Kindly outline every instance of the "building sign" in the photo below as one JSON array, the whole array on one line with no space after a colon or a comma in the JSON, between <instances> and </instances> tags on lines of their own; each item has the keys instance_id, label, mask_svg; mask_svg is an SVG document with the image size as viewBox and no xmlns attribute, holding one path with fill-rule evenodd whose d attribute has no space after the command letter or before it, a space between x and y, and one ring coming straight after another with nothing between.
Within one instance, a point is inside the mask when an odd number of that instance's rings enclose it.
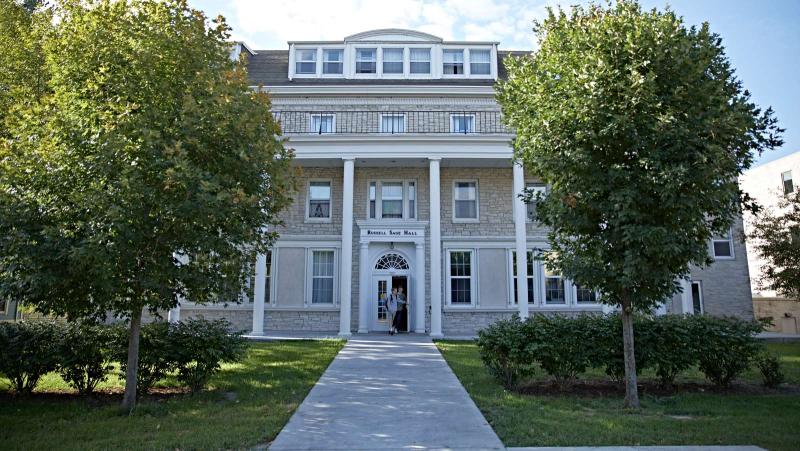
<instances>
[{"instance_id":1,"label":"building sign","mask_svg":"<svg viewBox=\"0 0 800 451\"><path fill-rule=\"evenodd\" d=\"M362 237L387 238L395 238L400 239L405 238L407 239L424 238L424 229L388 228L362 228L361 233Z\"/></svg>"}]
</instances>

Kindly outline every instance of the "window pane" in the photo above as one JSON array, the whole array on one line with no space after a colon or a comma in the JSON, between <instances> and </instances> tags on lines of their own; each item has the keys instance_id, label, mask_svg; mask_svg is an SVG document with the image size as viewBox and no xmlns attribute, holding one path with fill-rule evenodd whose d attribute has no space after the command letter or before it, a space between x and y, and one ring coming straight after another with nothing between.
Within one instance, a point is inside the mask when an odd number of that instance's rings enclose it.
<instances>
[{"instance_id":1,"label":"window pane","mask_svg":"<svg viewBox=\"0 0 800 451\"><path fill-rule=\"evenodd\" d=\"M320 199L329 200L331 192L330 183L328 182L310 182L310 197L313 199Z\"/></svg>"},{"instance_id":2,"label":"window pane","mask_svg":"<svg viewBox=\"0 0 800 451\"><path fill-rule=\"evenodd\" d=\"M491 73L490 50L470 50L470 66L471 74L480 75L487 75Z\"/></svg>"},{"instance_id":3,"label":"window pane","mask_svg":"<svg viewBox=\"0 0 800 451\"><path fill-rule=\"evenodd\" d=\"M309 186L309 217L314 218L330 218L330 200L331 190L329 182L311 182Z\"/></svg>"},{"instance_id":4,"label":"window pane","mask_svg":"<svg viewBox=\"0 0 800 451\"><path fill-rule=\"evenodd\" d=\"M376 73L376 49L357 49L356 54L356 73Z\"/></svg>"},{"instance_id":5,"label":"window pane","mask_svg":"<svg viewBox=\"0 0 800 451\"><path fill-rule=\"evenodd\" d=\"M416 193L415 182L408 182L408 194L409 214L409 218L414 219L416 216Z\"/></svg>"},{"instance_id":6,"label":"window pane","mask_svg":"<svg viewBox=\"0 0 800 451\"><path fill-rule=\"evenodd\" d=\"M782 173L782 181L784 194L789 194L794 192L792 173L791 171L787 171Z\"/></svg>"},{"instance_id":7,"label":"window pane","mask_svg":"<svg viewBox=\"0 0 800 451\"><path fill-rule=\"evenodd\" d=\"M312 303L333 303L333 278L314 278L312 284Z\"/></svg>"},{"instance_id":8,"label":"window pane","mask_svg":"<svg viewBox=\"0 0 800 451\"><path fill-rule=\"evenodd\" d=\"M333 303L334 267L334 255L333 251L314 251L312 255L312 303Z\"/></svg>"},{"instance_id":9,"label":"window pane","mask_svg":"<svg viewBox=\"0 0 800 451\"><path fill-rule=\"evenodd\" d=\"M405 116L401 114L390 114L388 115L381 115L381 133L405 133Z\"/></svg>"},{"instance_id":10,"label":"window pane","mask_svg":"<svg viewBox=\"0 0 800 451\"><path fill-rule=\"evenodd\" d=\"M386 182L382 184L381 192L382 198L382 218L402 218L403 208L403 186L402 182Z\"/></svg>"},{"instance_id":11,"label":"window pane","mask_svg":"<svg viewBox=\"0 0 800 451\"><path fill-rule=\"evenodd\" d=\"M456 304L467 304L471 303L471 280L468 278L455 278L451 280L451 303Z\"/></svg>"},{"instance_id":12,"label":"window pane","mask_svg":"<svg viewBox=\"0 0 800 451\"><path fill-rule=\"evenodd\" d=\"M403 49L395 48L383 49L383 72L387 74L403 74Z\"/></svg>"},{"instance_id":13,"label":"window pane","mask_svg":"<svg viewBox=\"0 0 800 451\"><path fill-rule=\"evenodd\" d=\"M376 217L376 182L370 182L369 189L369 217L373 219Z\"/></svg>"},{"instance_id":14,"label":"window pane","mask_svg":"<svg viewBox=\"0 0 800 451\"><path fill-rule=\"evenodd\" d=\"M714 251L714 255L718 257L728 257L732 256L731 246L729 241L714 241L713 245Z\"/></svg>"},{"instance_id":15,"label":"window pane","mask_svg":"<svg viewBox=\"0 0 800 451\"><path fill-rule=\"evenodd\" d=\"M451 276L456 276L469 277L471 274L471 252L450 252L450 266Z\"/></svg>"},{"instance_id":16,"label":"window pane","mask_svg":"<svg viewBox=\"0 0 800 451\"><path fill-rule=\"evenodd\" d=\"M693 310L694 314L700 314L703 312L702 301L701 287L700 283L693 282L691 288L692 292Z\"/></svg>"},{"instance_id":17,"label":"window pane","mask_svg":"<svg viewBox=\"0 0 800 451\"><path fill-rule=\"evenodd\" d=\"M415 74L430 74L430 49L426 48L412 48L410 51L410 73Z\"/></svg>"},{"instance_id":18,"label":"window pane","mask_svg":"<svg viewBox=\"0 0 800 451\"><path fill-rule=\"evenodd\" d=\"M549 277L545 279L546 297L546 303L551 304L565 304L564 288L563 280L559 277Z\"/></svg>"},{"instance_id":19,"label":"window pane","mask_svg":"<svg viewBox=\"0 0 800 451\"><path fill-rule=\"evenodd\" d=\"M475 201L455 201L455 217L459 219L477 219L477 206Z\"/></svg>"},{"instance_id":20,"label":"window pane","mask_svg":"<svg viewBox=\"0 0 800 451\"><path fill-rule=\"evenodd\" d=\"M576 284L577 304L592 303L596 303L597 301L596 296L596 292L582 287Z\"/></svg>"},{"instance_id":21,"label":"window pane","mask_svg":"<svg viewBox=\"0 0 800 451\"><path fill-rule=\"evenodd\" d=\"M463 50L443 50L443 74L464 74L463 59Z\"/></svg>"},{"instance_id":22,"label":"window pane","mask_svg":"<svg viewBox=\"0 0 800 451\"><path fill-rule=\"evenodd\" d=\"M470 133L474 132L474 116L468 115L455 115L451 117L451 132L456 133Z\"/></svg>"},{"instance_id":23,"label":"window pane","mask_svg":"<svg viewBox=\"0 0 800 451\"><path fill-rule=\"evenodd\" d=\"M334 133L334 115L312 115L310 130L311 133Z\"/></svg>"},{"instance_id":24,"label":"window pane","mask_svg":"<svg viewBox=\"0 0 800 451\"><path fill-rule=\"evenodd\" d=\"M476 200L476 186L475 182L457 182L456 185L455 200Z\"/></svg>"},{"instance_id":25,"label":"window pane","mask_svg":"<svg viewBox=\"0 0 800 451\"><path fill-rule=\"evenodd\" d=\"M296 68L295 72L298 74L312 74L316 73L316 56L317 52L316 49L307 49L305 50L297 50L296 55Z\"/></svg>"},{"instance_id":26,"label":"window pane","mask_svg":"<svg viewBox=\"0 0 800 451\"><path fill-rule=\"evenodd\" d=\"M343 50L323 50L323 74L343 74Z\"/></svg>"}]
</instances>

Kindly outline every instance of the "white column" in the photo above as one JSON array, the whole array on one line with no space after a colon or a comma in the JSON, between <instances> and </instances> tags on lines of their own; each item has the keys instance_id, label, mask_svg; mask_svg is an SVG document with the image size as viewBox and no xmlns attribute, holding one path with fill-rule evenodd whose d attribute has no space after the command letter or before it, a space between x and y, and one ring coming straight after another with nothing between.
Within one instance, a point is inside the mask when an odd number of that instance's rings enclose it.
<instances>
[{"instance_id":1,"label":"white column","mask_svg":"<svg viewBox=\"0 0 800 451\"><path fill-rule=\"evenodd\" d=\"M429 158L430 214L430 280L431 302L431 327L430 336L438 338L442 337L442 326L441 322L442 308L442 295L441 290L442 286L441 271L441 239L440 216L440 158Z\"/></svg>"},{"instance_id":2,"label":"white column","mask_svg":"<svg viewBox=\"0 0 800 451\"><path fill-rule=\"evenodd\" d=\"M370 273L368 266L368 261L369 243L365 241L360 243L360 251L359 255L360 259L359 270L360 275L359 288L360 295L359 302L359 320L358 333L367 333L369 330L369 321L371 312L369 308L369 298L371 286Z\"/></svg>"},{"instance_id":3,"label":"white column","mask_svg":"<svg viewBox=\"0 0 800 451\"><path fill-rule=\"evenodd\" d=\"M340 281L340 328L339 335L343 337L349 337L351 334L351 302L352 252L353 206L354 158L345 158L344 160L342 222L342 239Z\"/></svg>"},{"instance_id":4,"label":"white column","mask_svg":"<svg viewBox=\"0 0 800 451\"><path fill-rule=\"evenodd\" d=\"M524 320L528 317L527 258L526 215L526 206L523 199L520 196L525 189L523 168L520 162L514 162L513 167L513 205L515 232L517 283L517 294L519 313L520 318Z\"/></svg>"},{"instance_id":5,"label":"white column","mask_svg":"<svg viewBox=\"0 0 800 451\"><path fill-rule=\"evenodd\" d=\"M415 245L416 252L415 261L415 295L416 301L414 305L415 317L415 327L414 331L417 333L425 333L425 261L424 242L417 242Z\"/></svg>"},{"instance_id":6,"label":"white column","mask_svg":"<svg viewBox=\"0 0 800 451\"><path fill-rule=\"evenodd\" d=\"M254 293L253 298L253 326L252 335L263 335L264 331L265 288L266 288L266 254L258 254L256 260Z\"/></svg>"},{"instance_id":7,"label":"white column","mask_svg":"<svg viewBox=\"0 0 800 451\"><path fill-rule=\"evenodd\" d=\"M173 308L169 310L167 314L167 318L169 323L175 323L180 321L180 304L186 299L181 295L179 295L177 305ZM176 259L178 265L180 266L188 263L189 258L185 255L177 252L173 252L173 257L175 261Z\"/></svg>"},{"instance_id":8,"label":"white column","mask_svg":"<svg viewBox=\"0 0 800 451\"><path fill-rule=\"evenodd\" d=\"M692 295L691 288L691 283L686 279L681 279L680 282L682 289L681 297L682 309L682 314L694 314L693 305Z\"/></svg>"}]
</instances>

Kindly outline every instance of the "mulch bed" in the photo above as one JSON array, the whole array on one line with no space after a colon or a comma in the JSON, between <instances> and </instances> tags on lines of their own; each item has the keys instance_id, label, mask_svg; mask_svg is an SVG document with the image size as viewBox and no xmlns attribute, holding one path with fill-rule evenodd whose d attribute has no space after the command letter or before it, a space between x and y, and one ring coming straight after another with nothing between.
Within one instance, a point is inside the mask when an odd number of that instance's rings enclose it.
<instances>
[{"instance_id":1,"label":"mulch bed","mask_svg":"<svg viewBox=\"0 0 800 451\"><path fill-rule=\"evenodd\" d=\"M31 394L27 395L23 394L18 394L12 391L0 391L0 402L6 401L23 400L50 402L69 402L77 400L84 400L93 405L98 405L116 403L121 402L124 392L124 388L101 388L88 395L81 395L74 391L35 391ZM168 387L166 388L151 388L147 394L138 396L140 400L161 401L177 397L185 396L191 393L189 389L184 387Z\"/></svg>"},{"instance_id":2,"label":"mulch bed","mask_svg":"<svg viewBox=\"0 0 800 451\"><path fill-rule=\"evenodd\" d=\"M689 382L677 383L670 387L664 387L654 381L638 381L640 395L667 396L683 393L707 393L722 394L771 395L800 394L800 386L785 384L773 390L762 385L741 383L735 383L725 389L710 384ZM625 394L625 386L621 383L604 380L579 380L568 387L560 387L552 381L534 381L526 383L517 388L516 392L527 395L546 396L616 397Z\"/></svg>"}]
</instances>

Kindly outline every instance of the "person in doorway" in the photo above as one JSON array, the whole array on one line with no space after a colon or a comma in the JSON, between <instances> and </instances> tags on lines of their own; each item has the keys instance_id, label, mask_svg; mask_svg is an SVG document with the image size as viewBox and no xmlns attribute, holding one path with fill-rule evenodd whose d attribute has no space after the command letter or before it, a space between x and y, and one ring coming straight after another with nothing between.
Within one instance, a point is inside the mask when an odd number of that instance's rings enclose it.
<instances>
[{"instance_id":1,"label":"person in doorway","mask_svg":"<svg viewBox=\"0 0 800 451\"><path fill-rule=\"evenodd\" d=\"M396 323L399 318L398 311L406 302L401 300L398 293L398 290L395 286L392 291L387 300L387 309L389 313L390 317L390 335L397 333Z\"/></svg>"},{"instance_id":2,"label":"person in doorway","mask_svg":"<svg viewBox=\"0 0 800 451\"><path fill-rule=\"evenodd\" d=\"M406 295L404 293L404 289L401 285L398 289L398 296L401 302L401 305L398 309L398 319L395 324L395 331L406 331L408 328L408 303Z\"/></svg>"}]
</instances>

